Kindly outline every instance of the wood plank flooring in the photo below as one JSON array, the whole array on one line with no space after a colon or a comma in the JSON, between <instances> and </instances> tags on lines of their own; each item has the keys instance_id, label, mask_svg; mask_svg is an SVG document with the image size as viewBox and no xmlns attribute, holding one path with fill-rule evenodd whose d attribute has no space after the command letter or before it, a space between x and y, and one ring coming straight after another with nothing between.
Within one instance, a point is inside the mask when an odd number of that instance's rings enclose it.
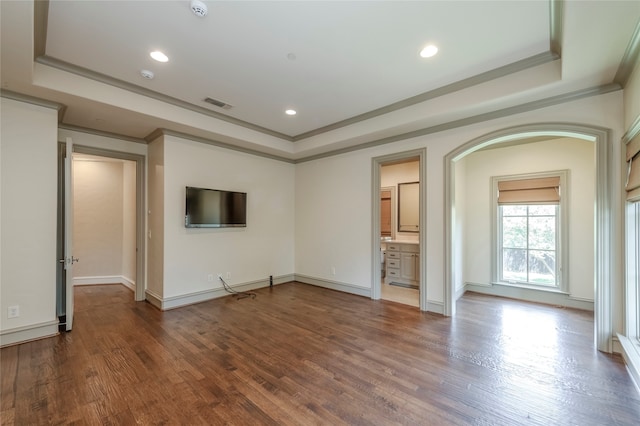
<instances>
[{"instance_id":1,"label":"wood plank flooring","mask_svg":"<svg viewBox=\"0 0 640 426\"><path fill-rule=\"evenodd\" d=\"M387 301L376 301L294 282L258 290L256 299L223 298L162 313L145 302L133 302L130 290L118 285L77 287L74 331L56 337L1 349L1 424L6 425L68 424L311 425L637 425L640 421L640 399L620 358L595 351L592 313L467 293L458 303L458 314L454 319L420 312L415 308Z\"/></svg>"}]
</instances>

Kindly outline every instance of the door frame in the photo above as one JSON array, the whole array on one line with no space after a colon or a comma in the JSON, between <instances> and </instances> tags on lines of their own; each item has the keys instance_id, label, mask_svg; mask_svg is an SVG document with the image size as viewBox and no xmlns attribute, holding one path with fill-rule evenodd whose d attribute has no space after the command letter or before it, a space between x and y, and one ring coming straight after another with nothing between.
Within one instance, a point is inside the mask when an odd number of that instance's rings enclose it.
<instances>
[{"instance_id":1,"label":"door frame","mask_svg":"<svg viewBox=\"0 0 640 426\"><path fill-rule=\"evenodd\" d=\"M596 181L595 230L594 279L595 283L594 300L594 338L597 349L609 353L613 351L613 325L611 301L612 297L611 282L614 274L612 256L613 219L615 214L611 200L612 196L611 187L612 178L611 131L608 129L569 123L539 123L503 129L474 139L449 152L445 157L445 268L444 291L444 316L454 316L456 302L454 289L456 272L460 265L455 264L453 239L455 223L453 215L455 202L455 162L474 151L488 146L537 136L554 137L570 137L594 142L596 155Z\"/></svg>"},{"instance_id":2,"label":"door frame","mask_svg":"<svg viewBox=\"0 0 640 426\"><path fill-rule=\"evenodd\" d=\"M427 229L426 225L427 221L426 206L427 202L427 148L422 148L414 150L401 152L372 158L372 257L372 286L371 299L378 301L381 297L381 255L380 251L381 245L380 234L381 230L380 221L380 213L381 167L386 164L418 157L419 163L420 199L419 208L419 222L420 226L419 239L420 254L419 289L419 305L421 311L429 311L440 312L441 305L429 307L427 295L427 248L426 241Z\"/></svg>"},{"instance_id":3,"label":"door frame","mask_svg":"<svg viewBox=\"0 0 640 426\"><path fill-rule=\"evenodd\" d=\"M72 152L111 158L132 161L136 163L136 268L135 301L141 301L145 300L146 279L146 227L145 202L146 198L145 189L145 173L146 158L142 155L87 146L74 144Z\"/></svg>"}]
</instances>

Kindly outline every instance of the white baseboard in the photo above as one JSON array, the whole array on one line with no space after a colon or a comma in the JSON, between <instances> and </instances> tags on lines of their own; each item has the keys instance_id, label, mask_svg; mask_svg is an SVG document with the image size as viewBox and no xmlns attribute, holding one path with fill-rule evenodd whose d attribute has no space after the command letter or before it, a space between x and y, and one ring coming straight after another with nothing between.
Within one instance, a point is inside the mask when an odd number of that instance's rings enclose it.
<instances>
[{"instance_id":1,"label":"white baseboard","mask_svg":"<svg viewBox=\"0 0 640 426\"><path fill-rule=\"evenodd\" d=\"M76 277L75 276L73 280L74 286L85 285L117 284L121 284L127 287L133 291L135 291L135 280L121 275L115 275L113 276L98 276Z\"/></svg>"},{"instance_id":2,"label":"white baseboard","mask_svg":"<svg viewBox=\"0 0 640 426\"><path fill-rule=\"evenodd\" d=\"M47 322L14 328L0 331L0 347L10 346L15 344L24 343L31 341L54 336L58 334L58 327L59 321L57 320Z\"/></svg>"},{"instance_id":3,"label":"white baseboard","mask_svg":"<svg viewBox=\"0 0 640 426\"><path fill-rule=\"evenodd\" d=\"M585 310L594 311L594 302L589 300L580 299L572 297L567 294L519 287L513 287L505 285L491 285L475 283L466 283L463 291L471 291L484 294L512 298L534 302Z\"/></svg>"},{"instance_id":4,"label":"white baseboard","mask_svg":"<svg viewBox=\"0 0 640 426\"><path fill-rule=\"evenodd\" d=\"M627 368L637 390L640 392L640 343L637 341L633 341L628 337L618 334L617 337L622 349L622 355L626 364Z\"/></svg>"},{"instance_id":5,"label":"white baseboard","mask_svg":"<svg viewBox=\"0 0 640 426\"><path fill-rule=\"evenodd\" d=\"M321 287L339 291L367 297L371 298L371 288L360 287L345 283L317 278L299 274L294 274L295 280L303 283Z\"/></svg>"},{"instance_id":6,"label":"white baseboard","mask_svg":"<svg viewBox=\"0 0 640 426\"><path fill-rule=\"evenodd\" d=\"M154 306L162 310L169 310L230 295L221 287L212 289L164 298L149 290L146 290L146 300ZM230 286L238 292L254 290L260 288L268 287L270 283L268 279L264 280L259 280ZM285 275L273 278L273 284L277 285L295 280L293 275Z\"/></svg>"},{"instance_id":7,"label":"white baseboard","mask_svg":"<svg viewBox=\"0 0 640 426\"><path fill-rule=\"evenodd\" d=\"M444 315L444 303L442 302L438 302L428 301L427 304L427 312L430 312L439 314Z\"/></svg>"}]
</instances>

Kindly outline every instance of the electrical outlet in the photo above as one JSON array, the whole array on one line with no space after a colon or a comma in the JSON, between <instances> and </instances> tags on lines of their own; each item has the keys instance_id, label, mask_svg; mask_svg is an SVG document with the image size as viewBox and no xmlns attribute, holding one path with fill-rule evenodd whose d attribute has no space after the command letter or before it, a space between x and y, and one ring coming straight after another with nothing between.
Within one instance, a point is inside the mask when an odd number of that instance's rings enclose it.
<instances>
[{"instance_id":1,"label":"electrical outlet","mask_svg":"<svg viewBox=\"0 0 640 426\"><path fill-rule=\"evenodd\" d=\"M208 274L207 279L208 282L213 282L214 280L214 275L212 274Z\"/></svg>"},{"instance_id":2,"label":"electrical outlet","mask_svg":"<svg viewBox=\"0 0 640 426\"><path fill-rule=\"evenodd\" d=\"M10 318L15 318L20 316L20 310L19 305L14 305L16 306L9 306L8 309L7 317Z\"/></svg>"},{"instance_id":3,"label":"electrical outlet","mask_svg":"<svg viewBox=\"0 0 640 426\"><path fill-rule=\"evenodd\" d=\"M336 274L336 270L335 266L332 266L331 269L331 274L335 276Z\"/></svg>"}]
</instances>

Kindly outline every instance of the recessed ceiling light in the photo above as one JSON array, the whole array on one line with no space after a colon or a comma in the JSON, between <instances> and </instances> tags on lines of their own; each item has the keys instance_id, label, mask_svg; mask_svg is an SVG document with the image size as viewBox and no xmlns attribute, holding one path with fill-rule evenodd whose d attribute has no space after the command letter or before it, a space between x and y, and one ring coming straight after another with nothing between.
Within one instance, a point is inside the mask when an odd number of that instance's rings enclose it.
<instances>
[{"instance_id":1,"label":"recessed ceiling light","mask_svg":"<svg viewBox=\"0 0 640 426\"><path fill-rule=\"evenodd\" d=\"M420 51L420 55L421 57L426 58L432 57L437 54L438 50L438 48L434 45L427 45Z\"/></svg>"},{"instance_id":2,"label":"recessed ceiling light","mask_svg":"<svg viewBox=\"0 0 640 426\"><path fill-rule=\"evenodd\" d=\"M163 52L159 51L152 51L150 54L151 57L155 60L159 62L168 62L169 59Z\"/></svg>"},{"instance_id":3,"label":"recessed ceiling light","mask_svg":"<svg viewBox=\"0 0 640 426\"><path fill-rule=\"evenodd\" d=\"M292 116L297 114L297 111L292 109L287 109L285 112L285 114Z\"/></svg>"}]
</instances>

